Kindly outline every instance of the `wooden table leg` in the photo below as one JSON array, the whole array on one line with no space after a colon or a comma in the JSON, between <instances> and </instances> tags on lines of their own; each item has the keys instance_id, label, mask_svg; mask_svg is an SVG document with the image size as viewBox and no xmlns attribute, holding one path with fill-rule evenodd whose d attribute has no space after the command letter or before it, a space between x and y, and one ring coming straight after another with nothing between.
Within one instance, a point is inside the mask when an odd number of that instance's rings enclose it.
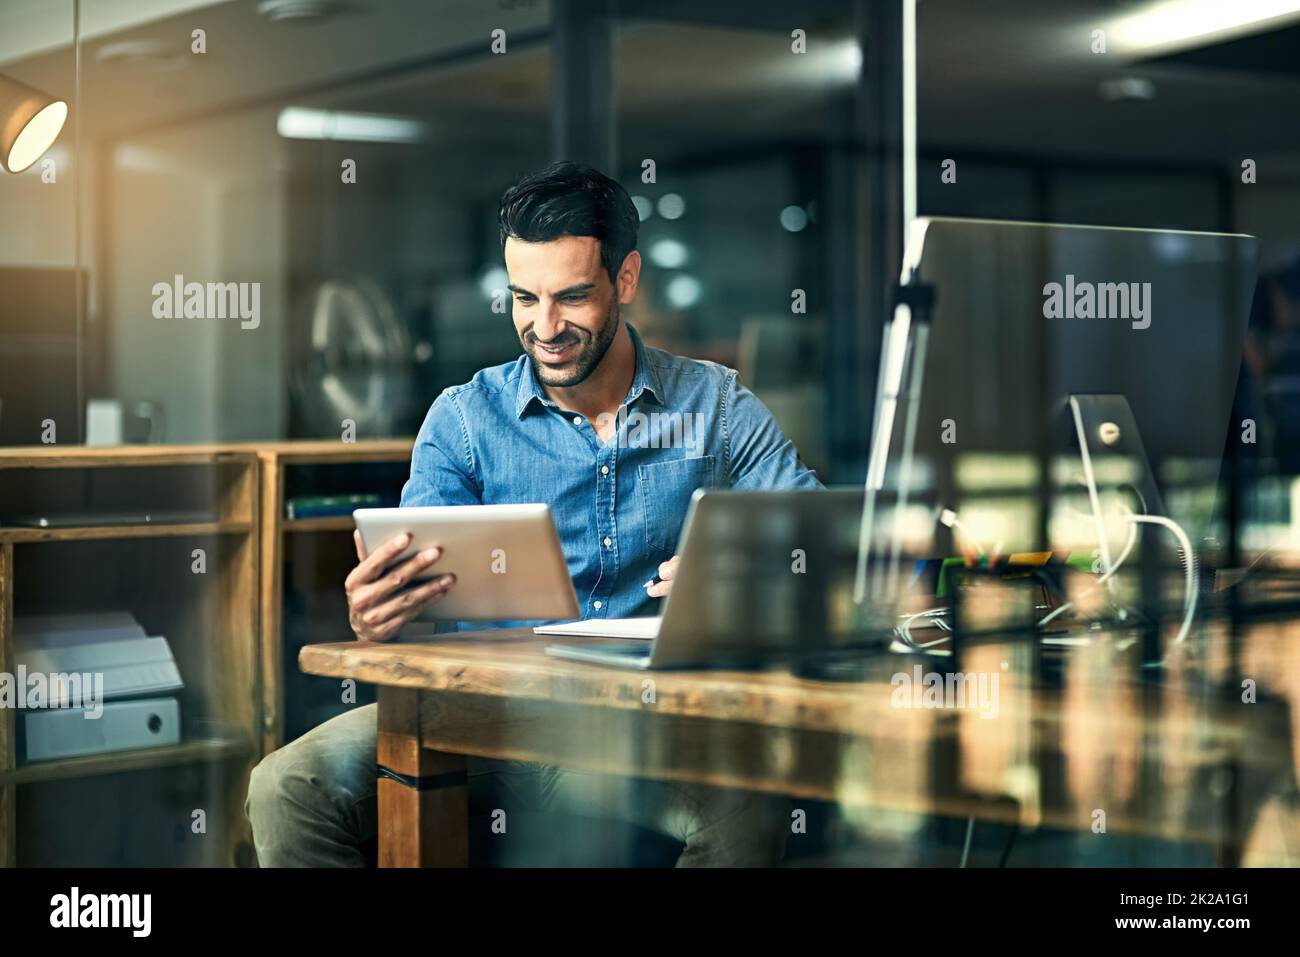
<instances>
[{"instance_id":1,"label":"wooden table leg","mask_svg":"<svg viewBox=\"0 0 1300 957\"><path fill-rule=\"evenodd\" d=\"M421 747L419 713L420 692L412 689L381 686L378 691L379 709L377 760L380 767L378 786L379 865L383 867L468 867L468 808L465 756L432 751Z\"/></svg>"}]
</instances>

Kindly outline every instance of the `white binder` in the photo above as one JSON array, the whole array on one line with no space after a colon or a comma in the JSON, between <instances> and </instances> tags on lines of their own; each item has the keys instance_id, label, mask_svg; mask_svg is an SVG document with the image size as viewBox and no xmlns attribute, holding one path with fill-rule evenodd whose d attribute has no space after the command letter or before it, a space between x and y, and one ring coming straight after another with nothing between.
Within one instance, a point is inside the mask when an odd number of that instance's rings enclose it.
<instances>
[{"instance_id":1,"label":"white binder","mask_svg":"<svg viewBox=\"0 0 1300 957\"><path fill-rule=\"evenodd\" d=\"M176 698L149 698L104 703L99 718L87 719L83 708L59 708L26 711L23 716L21 739L25 747L24 758L28 763L102 753L174 745L180 742L180 711Z\"/></svg>"},{"instance_id":2,"label":"white binder","mask_svg":"<svg viewBox=\"0 0 1300 957\"><path fill-rule=\"evenodd\" d=\"M104 700L149 694L156 695L181 690L184 685L167 640L159 636L147 636L143 628L126 612L24 617L15 619L15 666L24 666L28 674L102 674ZM51 701L50 706L61 707L73 702Z\"/></svg>"}]
</instances>

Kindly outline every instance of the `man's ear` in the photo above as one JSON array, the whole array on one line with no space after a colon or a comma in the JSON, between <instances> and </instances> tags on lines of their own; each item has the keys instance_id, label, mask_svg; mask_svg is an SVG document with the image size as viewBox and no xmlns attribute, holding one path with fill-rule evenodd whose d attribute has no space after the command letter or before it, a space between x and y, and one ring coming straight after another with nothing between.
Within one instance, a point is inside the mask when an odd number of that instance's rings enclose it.
<instances>
[{"instance_id":1,"label":"man's ear","mask_svg":"<svg viewBox=\"0 0 1300 957\"><path fill-rule=\"evenodd\" d=\"M625 304L632 302L637 294L641 264L641 258L638 251L632 250L625 258L618 271L616 294L620 303Z\"/></svg>"}]
</instances>

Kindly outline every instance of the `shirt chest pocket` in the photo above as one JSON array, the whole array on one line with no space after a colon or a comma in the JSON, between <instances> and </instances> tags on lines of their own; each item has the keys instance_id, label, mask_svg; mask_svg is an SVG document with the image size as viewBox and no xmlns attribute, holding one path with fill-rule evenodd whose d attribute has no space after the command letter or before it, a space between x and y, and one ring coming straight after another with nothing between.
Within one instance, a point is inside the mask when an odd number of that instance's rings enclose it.
<instances>
[{"instance_id":1,"label":"shirt chest pocket","mask_svg":"<svg viewBox=\"0 0 1300 957\"><path fill-rule=\"evenodd\" d=\"M707 455L638 466L637 493L641 503L645 528L646 545L651 549L671 554L675 551L692 494L698 488L709 488L715 485L715 456Z\"/></svg>"}]
</instances>

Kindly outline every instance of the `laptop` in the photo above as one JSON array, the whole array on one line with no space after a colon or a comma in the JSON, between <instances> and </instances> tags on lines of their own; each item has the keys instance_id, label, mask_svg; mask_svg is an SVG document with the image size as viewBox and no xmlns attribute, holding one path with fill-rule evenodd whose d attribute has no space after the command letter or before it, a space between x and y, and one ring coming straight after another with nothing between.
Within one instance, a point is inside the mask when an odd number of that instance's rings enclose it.
<instances>
[{"instance_id":1,"label":"laptop","mask_svg":"<svg viewBox=\"0 0 1300 957\"><path fill-rule=\"evenodd\" d=\"M553 644L545 652L555 657L632 669L669 669L761 666L834 650L854 643L858 608L850 601L864 494L861 488L788 491L696 490L688 509L680 551L681 563L661 617L591 620L536 627L535 633L545 636L617 639Z\"/></svg>"}]
</instances>

